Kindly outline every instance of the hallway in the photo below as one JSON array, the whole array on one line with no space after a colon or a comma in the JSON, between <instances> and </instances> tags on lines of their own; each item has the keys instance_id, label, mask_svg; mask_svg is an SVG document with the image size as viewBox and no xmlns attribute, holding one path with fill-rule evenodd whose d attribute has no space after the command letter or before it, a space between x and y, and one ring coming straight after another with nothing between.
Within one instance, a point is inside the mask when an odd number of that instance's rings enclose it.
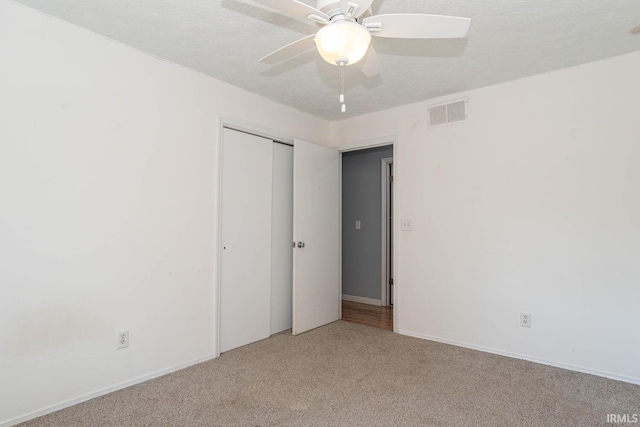
<instances>
[{"instance_id":1,"label":"hallway","mask_svg":"<svg viewBox=\"0 0 640 427\"><path fill-rule=\"evenodd\" d=\"M383 307L347 301L342 300L342 320L370 326L393 331L393 307L389 306Z\"/></svg>"}]
</instances>

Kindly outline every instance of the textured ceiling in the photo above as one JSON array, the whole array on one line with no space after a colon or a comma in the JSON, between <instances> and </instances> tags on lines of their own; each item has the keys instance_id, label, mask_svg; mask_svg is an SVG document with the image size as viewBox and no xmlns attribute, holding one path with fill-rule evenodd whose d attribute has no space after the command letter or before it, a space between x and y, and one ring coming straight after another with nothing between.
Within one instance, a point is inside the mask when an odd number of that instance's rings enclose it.
<instances>
[{"instance_id":1,"label":"textured ceiling","mask_svg":"<svg viewBox=\"0 0 640 427\"><path fill-rule=\"evenodd\" d=\"M330 120L339 119L559 69L640 50L640 35L631 35L629 30L640 23L640 1L631 0L374 0L373 14L407 12L453 15L472 18L466 40L400 40L374 38L373 43L380 56L382 75L367 79L355 66L347 68L346 79L347 114L340 113L338 99L339 69L322 61L316 51L312 51L275 66L258 63L258 59L282 46L317 30L314 24L295 19L248 0L18 0L18 2L141 50L201 72L276 101ZM312 0L301 0L314 6Z\"/></svg>"}]
</instances>

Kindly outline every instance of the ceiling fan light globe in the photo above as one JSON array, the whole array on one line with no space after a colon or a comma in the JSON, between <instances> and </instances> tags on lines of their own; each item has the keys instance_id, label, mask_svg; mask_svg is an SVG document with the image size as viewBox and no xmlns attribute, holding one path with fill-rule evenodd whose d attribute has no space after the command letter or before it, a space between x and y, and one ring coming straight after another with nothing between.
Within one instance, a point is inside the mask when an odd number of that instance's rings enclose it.
<instances>
[{"instance_id":1,"label":"ceiling fan light globe","mask_svg":"<svg viewBox=\"0 0 640 427\"><path fill-rule=\"evenodd\" d=\"M316 35L315 42L318 52L325 61L336 66L338 58L346 58L348 61L347 65L351 65L356 63L364 57L369 47L371 39L370 33L362 26L353 22L347 21L343 21L333 23L321 28Z\"/></svg>"}]
</instances>

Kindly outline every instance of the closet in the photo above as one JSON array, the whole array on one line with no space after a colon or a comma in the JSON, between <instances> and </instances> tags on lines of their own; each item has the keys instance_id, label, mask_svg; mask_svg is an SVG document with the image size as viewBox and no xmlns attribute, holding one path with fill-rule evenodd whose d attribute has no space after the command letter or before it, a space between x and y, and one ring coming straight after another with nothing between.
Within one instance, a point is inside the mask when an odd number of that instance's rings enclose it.
<instances>
[{"instance_id":1,"label":"closet","mask_svg":"<svg viewBox=\"0 0 640 427\"><path fill-rule=\"evenodd\" d=\"M220 276L220 351L224 352L268 337L272 334L291 328L292 318L293 166L293 147L251 134L225 128L223 132L221 184L221 243Z\"/></svg>"},{"instance_id":2,"label":"closet","mask_svg":"<svg viewBox=\"0 0 640 427\"><path fill-rule=\"evenodd\" d=\"M339 319L341 306L339 242L340 218L339 189L340 158L337 150L297 139L293 140L293 147L253 133L235 130L224 125L221 142L219 279L217 283L218 305L218 350L223 352L267 338L272 334L289 329L296 335Z\"/></svg>"}]
</instances>

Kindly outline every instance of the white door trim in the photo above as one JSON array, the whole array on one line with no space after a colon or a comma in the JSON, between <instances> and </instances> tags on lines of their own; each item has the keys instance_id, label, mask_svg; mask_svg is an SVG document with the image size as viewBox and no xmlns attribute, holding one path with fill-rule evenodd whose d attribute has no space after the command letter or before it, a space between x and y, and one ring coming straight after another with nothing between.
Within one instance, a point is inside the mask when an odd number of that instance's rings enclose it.
<instances>
[{"instance_id":1,"label":"white door trim","mask_svg":"<svg viewBox=\"0 0 640 427\"><path fill-rule=\"evenodd\" d=\"M390 199L390 193L389 188L391 184L390 181L391 175L389 165L393 163L393 157L381 158L381 249L381 306L389 306L389 297L390 271L391 273L389 242L390 237L388 223L388 218L391 212L388 211Z\"/></svg>"},{"instance_id":2,"label":"white door trim","mask_svg":"<svg viewBox=\"0 0 640 427\"><path fill-rule=\"evenodd\" d=\"M223 127L247 133L266 138L271 139L276 142L281 142L293 146L294 138L272 129L259 126L242 120L224 116L219 116L219 131L221 136Z\"/></svg>"},{"instance_id":3,"label":"white door trim","mask_svg":"<svg viewBox=\"0 0 640 427\"><path fill-rule=\"evenodd\" d=\"M397 143L397 136L393 135L359 141L351 142L338 147L333 147L341 152L345 152L356 151L364 149L377 147L389 145L393 145L395 150ZM395 158L395 151L394 156Z\"/></svg>"},{"instance_id":4,"label":"white door trim","mask_svg":"<svg viewBox=\"0 0 640 427\"><path fill-rule=\"evenodd\" d=\"M351 142L337 148L341 153L388 145L392 145L393 149L394 178L395 188L399 189L399 169L398 165L399 151L398 136L392 135L373 139ZM398 323L401 302L398 296L397 288L400 281L400 272L398 268L398 239L393 239L393 255L391 261L394 274L393 300L394 304L393 311L393 331L397 333L399 330L399 321ZM397 210L398 191L393 191L393 198L392 202L393 212L392 211L393 223L392 228L394 236L398 236L399 226ZM342 164L340 170L340 211L342 214ZM340 255L340 285L342 294L342 255ZM342 247L342 215L340 215L340 251Z\"/></svg>"}]
</instances>

